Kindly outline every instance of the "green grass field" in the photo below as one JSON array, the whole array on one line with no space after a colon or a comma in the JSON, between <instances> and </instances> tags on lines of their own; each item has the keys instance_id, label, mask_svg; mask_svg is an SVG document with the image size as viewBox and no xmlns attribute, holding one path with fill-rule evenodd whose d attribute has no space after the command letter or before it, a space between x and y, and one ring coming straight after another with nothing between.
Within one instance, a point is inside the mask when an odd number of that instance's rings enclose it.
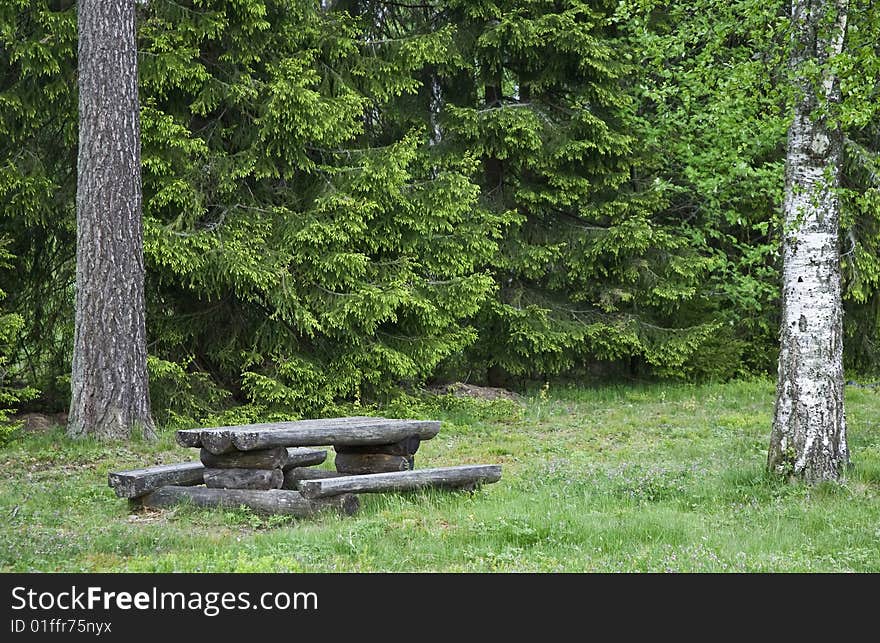
<instances>
[{"instance_id":1,"label":"green grass field","mask_svg":"<svg viewBox=\"0 0 880 643\"><path fill-rule=\"evenodd\" d=\"M362 572L386 571L561 572L795 572L880 571L880 393L875 389L847 389L850 447L855 465L843 484L811 487L779 481L763 472L774 394L771 382L546 389L527 397L520 408L510 402L479 403L442 396L419 411L443 421L440 436L422 445L415 462L421 467L483 462L504 464L503 480L474 494L433 492L362 496L362 511L352 518L327 514L304 520L257 516L243 510L201 510L188 507L136 513L106 485L107 471L193 459L194 452L177 447L169 430L157 444L101 444L66 440L61 429L42 435L22 435L0 451L0 567L3 571Z\"/></svg>"}]
</instances>

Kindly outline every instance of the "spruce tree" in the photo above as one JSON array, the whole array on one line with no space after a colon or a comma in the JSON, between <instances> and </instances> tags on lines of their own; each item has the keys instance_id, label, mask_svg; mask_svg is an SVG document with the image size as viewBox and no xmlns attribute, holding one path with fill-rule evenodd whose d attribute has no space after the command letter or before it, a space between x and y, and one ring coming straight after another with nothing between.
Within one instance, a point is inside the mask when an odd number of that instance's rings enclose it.
<instances>
[{"instance_id":1,"label":"spruce tree","mask_svg":"<svg viewBox=\"0 0 880 643\"><path fill-rule=\"evenodd\" d=\"M338 400L374 395L398 383L423 379L446 357L472 343L476 330L467 324L494 285L481 269L495 253L498 218L475 207L479 190L469 179L474 161L466 155L440 160L427 157L428 131L396 110L421 90L420 71L443 54L448 36L442 32L403 38L378 36L364 12L339 8L322 10L311 2L216 2L188 10L162 3L146 12L140 35L143 58L146 249L150 278L148 290L156 366L180 374L167 364L184 354L189 369L206 371L222 387L253 403L252 413L319 414Z\"/></svg>"},{"instance_id":2,"label":"spruce tree","mask_svg":"<svg viewBox=\"0 0 880 643\"><path fill-rule=\"evenodd\" d=\"M678 308L692 297L707 261L688 248L688 235L654 217L664 200L663 188L644 172L635 131L636 107L627 91L631 78L630 55L614 23L615 2L550 1L482 3L460 0L448 2L444 19L456 26L455 51L442 78L444 149L457 153L468 149L481 156L482 203L497 213L511 213L515 217L491 266L499 294L482 309L476 324L482 331L471 358L488 368L490 376L506 373L540 377L581 367L594 360L632 361L673 370L701 345L712 325L680 326Z\"/></svg>"}]
</instances>

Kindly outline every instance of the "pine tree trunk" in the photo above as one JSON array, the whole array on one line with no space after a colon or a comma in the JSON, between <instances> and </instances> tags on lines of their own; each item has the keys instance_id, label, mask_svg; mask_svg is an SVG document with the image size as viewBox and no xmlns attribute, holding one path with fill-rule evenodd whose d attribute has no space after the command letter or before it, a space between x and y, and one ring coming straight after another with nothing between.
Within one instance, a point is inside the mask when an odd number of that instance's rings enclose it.
<instances>
[{"instance_id":1,"label":"pine tree trunk","mask_svg":"<svg viewBox=\"0 0 880 643\"><path fill-rule=\"evenodd\" d=\"M820 115L820 110L839 101L840 93L837 80L827 72L821 84L807 80L802 72L806 63L825 64L829 57L841 52L846 24L846 2L823 0L794 0L792 6L793 44L791 66L798 83L794 118L788 136L784 209L781 345L778 374L777 397L768 461L771 470L813 482L838 479L849 461L844 406L842 311L838 235L840 205L835 190L839 185L842 139L840 130ZM835 18L833 25L826 20L830 11Z\"/></svg>"},{"instance_id":2,"label":"pine tree trunk","mask_svg":"<svg viewBox=\"0 0 880 643\"><path fill-rule=\"evenodd\" d=\"M72 372L72 395L68 432L73 437L92 435L101 438L128 439L136 427L148 437L154 436L147 379L144 292L143 232L141 214L140 140L135 23L135 3L131 0L78 0L79 144L77 196L77 255L75 333Z\"/></svg>"}]
</instances>

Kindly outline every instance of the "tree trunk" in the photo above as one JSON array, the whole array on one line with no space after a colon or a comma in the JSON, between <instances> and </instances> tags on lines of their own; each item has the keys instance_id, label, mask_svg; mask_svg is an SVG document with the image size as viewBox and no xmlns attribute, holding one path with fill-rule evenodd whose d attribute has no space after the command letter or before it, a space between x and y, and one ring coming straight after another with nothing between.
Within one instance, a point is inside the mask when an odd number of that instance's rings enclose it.
<instances>
[{"instance_id":1,"label":"tree trunk","mask_svg":"<svg viewBox=\"0 0 880 643\"><path fill-rule=\"evenodd\" d=\"M78 0L79 143L77 197L77 251L75 333L72 369L72 395L68 432L73 438L88 435L109 439L129 439L134 427L150 438L155 436L148 390L144 300L144 274L139 120L135 18L135 3L131 0Z\"/></svg>"},{"instance_id":2,"label":"tree trunk","mask_svg":"<svg viewBox=\"0 0 880 643\"><path fill-rule=\"evenodd\" d=\"M434 146L438 145L442 142L443 136L442 130L440 126L440 115L443 105L442 87L436 69L433 69L429 75L430 81L430 89L429 112L430 134L429 145Z\"/></svg>"},{"instance_id":3,"label":"tree trunk","mask_svg":"<svg viewBox=\"0 0 880 643\"><path fill-rule=\"evenodd\" d=\"M799 477L810 483L838 479L849 461L844 406L842 310L838 234L840 207L836 189L839 185L842 139L841 130L822 113L841 99L838 81L827 69L820 83L805 77L806 64L825 67L829 57L841 53L846 26L846 1L836 0L792 0L793 49L790 64L798 85L794 119L788 133L784 210L781 345L779 363L776 406L767 465L780 474Z\"/></svg>"},{"instance_id":4,"label":"tree trunk","mask_svg":"<svg viewBox=\"0 0 880 643\"><path fill-rule=\"evenodd\" d=\"M503 162L492 153L483 157L483 167L487 193L491 195L495 198L500 198L503 187ZM500 108L502 104L502 90L499 78L497 84L488 84L484 87L485 109L491 109Z\"/></svg>"}]
</instances>

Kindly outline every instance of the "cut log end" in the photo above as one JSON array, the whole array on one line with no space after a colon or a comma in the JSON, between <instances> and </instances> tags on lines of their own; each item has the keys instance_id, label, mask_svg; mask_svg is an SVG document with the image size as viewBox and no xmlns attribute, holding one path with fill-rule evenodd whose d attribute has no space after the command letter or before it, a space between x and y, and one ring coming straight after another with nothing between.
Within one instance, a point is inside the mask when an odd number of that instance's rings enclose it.
<instances>
[{"instance_id":1,"label":"cut log end","mask_svg":"<svg viewBox=\"0 0 880 643\"><path fill-rule=\"evenodd\" d=\"M201 444L206 450L215 455L223 455L235 451L236 447L234 446L231 433L221 431L203 430L200 435Z\"/></svg>"},{"instance_id":2,"label":"cut log end","mask_svg":"<svg viewBox=\"0 0 880 643\"><path fill-rule=\"evenodd\" d=\"M188 430L178 430L176 433L176 440L179 445L186 448L198 448L202 446L200 435L200 430L194 430L190 429Z\"/></svg>"},{"instance_id":3,"label":"cut log end","mask_svg":"<svg viewBox=\"0 0 880 643\"><path fill-rule=\"evenodd\" d=\"M203 483L204 466L199 462L190 462L167 465L160 465L139 469L108 473L108 485L113 488L118 497L134 498L166 485L189 486Z\"/></svg>"}]
</instances>

